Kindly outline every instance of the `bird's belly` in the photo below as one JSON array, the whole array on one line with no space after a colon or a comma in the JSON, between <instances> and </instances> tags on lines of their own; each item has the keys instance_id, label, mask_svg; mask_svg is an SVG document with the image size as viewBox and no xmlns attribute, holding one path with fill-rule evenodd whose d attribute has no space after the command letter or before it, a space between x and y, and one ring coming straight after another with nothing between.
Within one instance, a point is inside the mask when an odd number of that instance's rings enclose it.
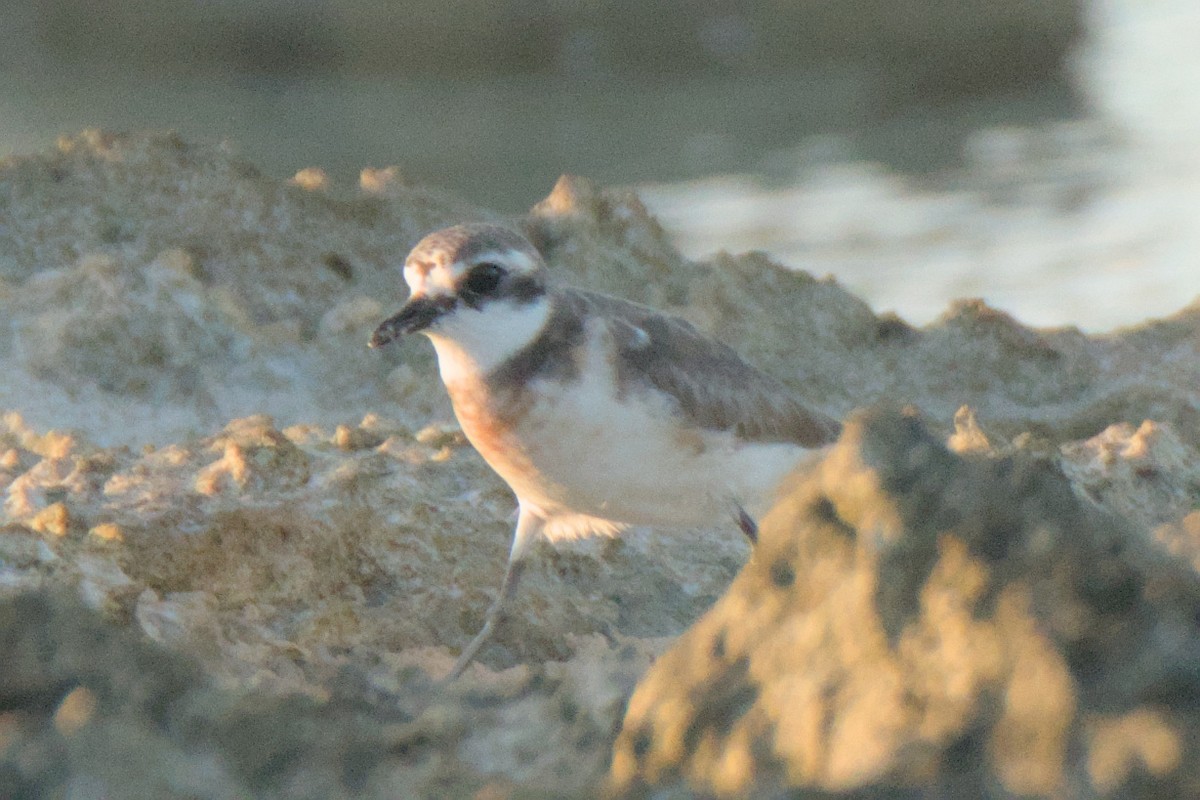
<instances>
[{"instance_id":1,"label":"bird's belly","mask_svg":"<svg viewBox=\"0 0 1200 800\"><path fill-rule=\"evenodd\" d=\"M579 385L546 387L520 417L507 425L475 408L455 406L465 432L482 456L503 477L522 501L537 506L548 514L578 513L632 525L685 526L727 523L736 501L757 514L762 512L777 483L805 453L802 448L785 444L744 444L725 433L686 428L664 408L632 397L619 404L614 396Z\"/></svg>"}]
</instances>

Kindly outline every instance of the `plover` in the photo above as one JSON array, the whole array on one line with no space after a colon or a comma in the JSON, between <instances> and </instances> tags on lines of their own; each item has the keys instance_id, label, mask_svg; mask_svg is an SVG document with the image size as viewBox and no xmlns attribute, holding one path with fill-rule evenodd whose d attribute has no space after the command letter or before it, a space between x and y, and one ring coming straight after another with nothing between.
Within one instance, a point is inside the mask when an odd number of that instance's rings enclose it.
<instances>
[{"instance_id":1,"label":"plover","mask_svg":"<svg viewBox=\"0 0 1200 800\"><path fill-rule=\"evenodd\" d=\"M554 284L539 251L519 232L492 224L465 224L432 233L415 245L402 270L411 294L405 306L376 329L369 346L380 347L405 334L420 332L433 342L442 379L465 437L517 495L518 515L505 574L480 632L464 649L448 677L458 677L492 635L515 593L530 546L541 536L552 542L589 535L615 535L629 526L700 527L731 518L753 539L756 515L764 511L776 484L812 450L833 441L841 427L836 420L803 404L780 383L744 361L732 349L683 320L630 301Z\"/></svg>"}]
</instances>

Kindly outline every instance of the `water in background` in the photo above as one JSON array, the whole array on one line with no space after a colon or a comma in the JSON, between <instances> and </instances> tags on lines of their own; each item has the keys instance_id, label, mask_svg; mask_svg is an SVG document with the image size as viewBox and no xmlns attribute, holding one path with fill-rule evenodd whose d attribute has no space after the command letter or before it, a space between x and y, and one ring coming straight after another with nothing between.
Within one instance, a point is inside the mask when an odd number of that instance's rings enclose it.
<instances>
[{"instance_id":1,"label":"water in background","mask_svg":"<svg viewBox=\"0 0 1200 800\"><path fill-rule=\"evenodd\" d=\"M918 325L936 318L954 298L981 297L1032 325L1047 326L1074 324L1089 330L1103 330L1174 312L1200 293L1200 265L1196 264L1199 185L1194 164L1173 169L1143 146L1111 144L1102 128L1085 122L1043 128L981 131L969 144L970 166L945 178L917 180L873 164L818 164L798 171L795 184L773 189L749 177L723 177L697 182L642 187L641 194L686 253L697 255L720 249L763 249L781 261L819 275L831 274L880 310L894 310Z\"/></svg>"},{"instance_id":2,"label":"water in background","mask_svg":"<svg viewBox=\"0 0 1200 800\"><path fill-rule=\"evenodd\" d=\"M934 320L954 298L977 296L1033 325L1073 324L1095 332L1170 314L1200 297L1200 60L1200 8L1188 0L1102 0L1088 6L1088 35L1073 64L1077 84L1091 102L1092 113L1081 119L1026 127L982 128L965 139L962 168L918 178L872 163L847 163L836 156L838 142L814 140L796 151L794 179L772 187L754 176L722 176L699 181L641 187L643 197L688 254L757 248L818 275L832 274L879 309L892 309L916 324Z\"/></svg>"},{"instance_id":3,"label":"water in background","mask_svg":"<svg viewBox=\"0 0 1200 800\"><path fill-rule=\"evenodd\" d=\"M94 125L118 129L174 128L190 139L229 140L251 161L280 178L313 164L350 183L360 167L395 163L413 180L439 184L472 201L517 214L545 194L561 171L636 187L683 251L698 256L718 250L764 249L791 266L836 277L881 310L894 310L918 325L936 318L954 297L979 296L1028 323L1102 330L1172 313L1200 294L1200 149L1200 12L1191 0L1089 0L1067 84L1042 83L1025 91L911 105L875 88L888 63L864 80L862 63L812 62L799 72L698 69L618 80L605 79L606 62L590 54L588 35L563 32L564 66L556 76L417 74L403 79L369 71L173 71L130 72L115 68L31 68L46 19L17 4L5 16L8 37L0 67L0 155L48 148L56 134ZM717 56L735 58L745 31L733 17L702 29ZM108 38L93 37L71 45L98 48ZM256 40L246 53L275 53ZM950 35L931 46L944 48L957 41ZM1017 61L999 54L991 67ZM921 29L894 34L920 38Z\"/></svg>"}]
</instances>

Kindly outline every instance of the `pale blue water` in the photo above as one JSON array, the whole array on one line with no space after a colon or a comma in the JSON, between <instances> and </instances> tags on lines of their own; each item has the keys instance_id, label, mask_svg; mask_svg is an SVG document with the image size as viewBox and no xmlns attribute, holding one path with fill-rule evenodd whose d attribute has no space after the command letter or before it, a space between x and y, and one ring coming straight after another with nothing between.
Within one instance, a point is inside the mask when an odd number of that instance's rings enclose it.
<instances>
[{"instance_id":1,"label":"pale blue water","mask_svg":"<svg viewBox=\"0 0 1200 800\"><path fill-rule=\"evenodd\" d=\"M1089 108L1083 119L1030 126L982 127L966 139L962 168L916 179L889 167L797 159L794 181L769 189L755 176L722 177L687 185L665 184L643 189L644 196L685 250L696 255L719 248L762 248L787 263L821 275L832 274L879 309L891 309L917 324L934 320L955 297L979 296L1027 323L1043 326L1076 325L1088 331L1103 331L1170 314L1200 299L1200 44L1200 7L1191 0L1095 0L1087 5L1089 31L1074 60L1073 77Z\"/></svg>"}]
</instances>

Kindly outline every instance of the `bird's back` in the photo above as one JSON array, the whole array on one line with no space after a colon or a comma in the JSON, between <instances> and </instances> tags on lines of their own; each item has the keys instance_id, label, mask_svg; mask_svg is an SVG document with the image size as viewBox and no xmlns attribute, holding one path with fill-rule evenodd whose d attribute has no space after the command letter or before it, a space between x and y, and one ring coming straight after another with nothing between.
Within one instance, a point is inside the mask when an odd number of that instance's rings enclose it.
<instances>
[{"instance_id":1,"label":"bird's back","mask_svg":"<svg viewBox=\"0 0 1200 800\"><path fill-rule=\"evenodd\" d=\"M757 508L770 489L810 449L833 440L839 423L803 405L782 385L742 360L733 350L676 318L635 303L591 292L556 289L546 325L535 339L491 372L474 392L452 391L455 408L469 438L493 468L510 484L522 502L535 505L549 518L574 517L581 533L590 518L618 523L662 525L702 525L728 514L734 502Z\"/></svg>"},{"instance_id":2,"label":"bird's back","mask_svg":"<svg viewBox=\"0 0 1200 800\"><path fill-rule=\"evenodd\" d=\"M687 321L640 304L598 293L574 290L562 293L563 304L576 307L575 315L605 320L614 344L617 387L621 392L654 390L672 399L682 420L705 430L726 431L745 442L792 443L808 448L819 447L834 440L842 427L837 420L802 403L792 390L744 360L735 350L713 337L699 331Z\"/></svg>"}]
</instances>

